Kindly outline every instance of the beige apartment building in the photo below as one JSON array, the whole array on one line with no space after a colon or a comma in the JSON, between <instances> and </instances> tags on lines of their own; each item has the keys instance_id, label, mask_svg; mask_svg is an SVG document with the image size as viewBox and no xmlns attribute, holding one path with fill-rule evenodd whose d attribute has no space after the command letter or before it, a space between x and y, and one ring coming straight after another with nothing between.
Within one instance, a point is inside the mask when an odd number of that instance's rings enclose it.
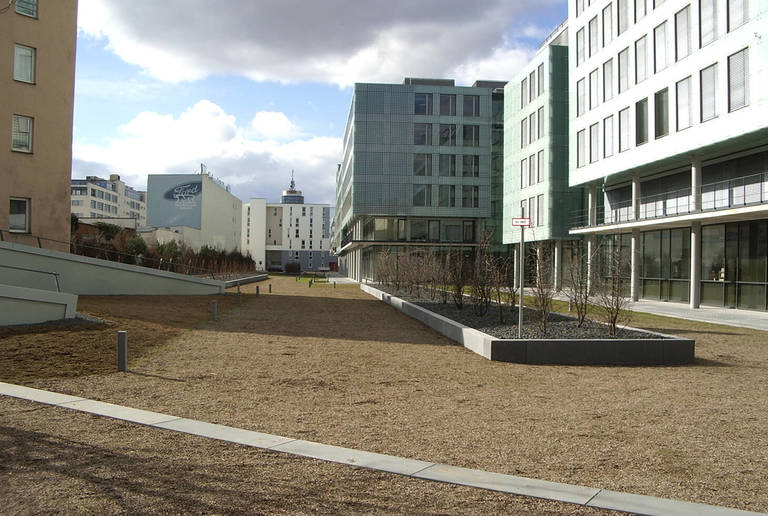
<instances>
[{"instance_id":1,"label":"beige apartment building","mask_svg":"<svg viewBox=\"0 0 768 516\"><path fill-rule=\"evenodd\" d=\"M70 184L72 149L77 0L17 0L0 6L0 85L0 166L0 231L4 240L38 245L36 237L41 237L43 247L62 247L46 240L68 241L70 236Z\"/></svg>"}]
</instances>

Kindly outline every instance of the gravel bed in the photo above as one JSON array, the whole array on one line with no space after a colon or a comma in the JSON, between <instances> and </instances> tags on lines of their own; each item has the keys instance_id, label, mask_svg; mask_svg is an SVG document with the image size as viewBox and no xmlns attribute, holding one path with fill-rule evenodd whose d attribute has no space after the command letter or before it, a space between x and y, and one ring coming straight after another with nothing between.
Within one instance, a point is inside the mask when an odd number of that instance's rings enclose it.
<instances>
[{"instance_id":1,"label":"gravel bed","mask_svg":"<svg viewBox=\"0 0 768 516\"><path fill-rule=\"evenodd\" d=\"M500 323L498 305L494 303L484 316L477 315L471 301L467 298L462 309L458 309L451 299L445 305L438 299L434 301L414 296L400 291L396 292L378 285L377 288L428 310L485 333L501 339L518 339L518 306L511 310L507 305L504 309L504 324ZM609 336L607 325L587 319L579 329L576 319L565 314L549 313L546 332L542 332L538 325L538 311L527 306L524 310L523 339L640 339L652 337L647 333L641 331L618 328L616 336ZM657 334L652 338L660 338Z\"/></svg>"}]
</instances>

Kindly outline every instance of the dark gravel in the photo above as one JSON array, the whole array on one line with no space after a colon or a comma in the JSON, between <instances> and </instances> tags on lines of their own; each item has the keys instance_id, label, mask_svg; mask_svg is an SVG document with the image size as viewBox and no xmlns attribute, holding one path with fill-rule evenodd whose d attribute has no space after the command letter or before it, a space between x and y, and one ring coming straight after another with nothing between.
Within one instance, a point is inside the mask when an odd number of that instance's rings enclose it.
<instances>
[{"instance_id":1,"label":"dark gravel","mask_svg":"<svg viewBox=\"0 0 768 516\"><path fill-rule=\"evenodd\" d=\"M504 307L504 324L500 323L498 304L492 304L488 312L482 316L478 315L470 299L466 298L463 308L459 310L451 299L444 305L438 297L435 301L416 297L400 291L396 292L378 285L378 288L407 301L460 323L501 339L518 339L518 306L511 310L508 306ZM640 339L652 337L647 332L619 328L613 338L608 333L608 326L599 322L588 320L579 328L576 319L565 314L551 313L548 318L546 332L542 331L538 323L539 311L525 307L524 312L523 339L608 339L612 338L621 339L633 338ZM660 338L655 333L652 338Z\"/></svg>"}]
</instances>

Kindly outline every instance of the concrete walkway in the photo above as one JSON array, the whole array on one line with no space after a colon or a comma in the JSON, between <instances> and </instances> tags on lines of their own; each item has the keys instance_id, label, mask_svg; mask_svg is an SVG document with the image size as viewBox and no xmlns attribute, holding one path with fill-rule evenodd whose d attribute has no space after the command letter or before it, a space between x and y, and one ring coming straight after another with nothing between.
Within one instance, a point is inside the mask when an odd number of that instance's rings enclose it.
<instances>
[{"instance_id":1,"label":"concrete walkway","mask_svg":"<svg viewBox=\"0 0 768 516\"><path fill-rule=\"evenodd\" d=\"M79 397L0 382L0 394L8 396L167 430L185 433L295 455L393 473L420 479L437 481L593 507L641 514L662 515L731 515L754 513L721 507L546 481L464 468L357 450L251 431L112 404Z\"/></svg>"},{"instance_id":2,"label":"concrete walkway","mask_svg":"<svg viewBox=\"0 0 768 516\"><path fill-rule=\"evenodd\" d=\"M645 300L631 303L630 307L635 311L702 322L734 326L768 331L768 313L764 312L738 309L733 309L714 307L702 307L698 309L692 309L686 304L682 303Z\"/></svg>"}]
</instances>

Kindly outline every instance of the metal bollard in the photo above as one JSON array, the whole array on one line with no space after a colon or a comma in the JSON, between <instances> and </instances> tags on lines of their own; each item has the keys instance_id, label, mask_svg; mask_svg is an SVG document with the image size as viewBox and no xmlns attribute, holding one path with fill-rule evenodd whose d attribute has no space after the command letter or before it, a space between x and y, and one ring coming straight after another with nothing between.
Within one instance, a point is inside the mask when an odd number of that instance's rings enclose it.
<instances>
[{"instance_id":1,"label":"metal bollard","mask_svg":"<svg viewBox=\"0 0 768 516\"><path fill-rule=\"evenodd\" d=\"M308 284L308 288L311 288L313 283L313 281L314 280L310 279Z\"/></svg>"},{"instance_id":2,"label":"metal bollard","mask_svg":"<svg viewBox=\"0 0 768 516\"><path fill-rule=\"evenodd\" d=\"M333 285L334 290L336 287L336 283L334 280Z\"/></svg>"},{"instance_id":3,"label":"metal bollard","mask_svg":"<svg viewBox=\"0 0 768 516\"><path fill-rule=\"evenodd\" d=\"M272 293L272 284L269 284L269 293Z\"/></svg>"},{"instance_id":4,"label":"metal bollard","mask_svg":"<svg viewBox=\"0 0 768 516\"><path fill-rule=\"evenodd\" d=\"M118 371L127 371L127 331L117 331L117 365Z\"/></svg>"},{"instance_id":5,"label":"metal bollard","mask_svg":"<svg viewBox=\"0 0 768 516\"><path fill-rule=\"evenodd\" d=\"M210 304L211 320L216 321L218 317L217 310L217 302L216 300L212 300Z\"/></svg>"},{"instance_id":6,"label":"metal bollard","mask_svg":"<svg viewBox=\"0 0 768 516\"><path fill-rule=\"evenodd\" d=\"M242 299L240 287L240 285L238 285L237 288L237 304L240 305L241 305Z\"/></svg>"},{"instance_id":7,"label":"metal bollard","mask_svg":"<svg viewBox=\"0 0 768 516\"><path fill-rule=\"evenodd\" d=\"M256 288L256 296L259 296L260 292L260 286L257 285Z\"/></svg>"}]
</instances>

